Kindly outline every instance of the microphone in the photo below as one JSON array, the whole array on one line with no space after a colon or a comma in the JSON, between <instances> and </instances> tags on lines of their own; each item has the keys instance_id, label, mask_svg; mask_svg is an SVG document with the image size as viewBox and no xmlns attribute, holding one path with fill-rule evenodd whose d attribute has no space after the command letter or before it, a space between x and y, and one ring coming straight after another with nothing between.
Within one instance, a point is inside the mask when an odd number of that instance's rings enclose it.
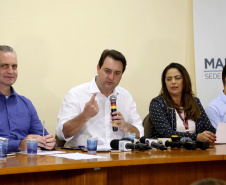
<instances>
[{"instance_id":1,"label":"microphone","mask_svg":"<svg viewBox=\"0 0 226 185\"><path fill-rule=\"evenodd\" d=\"M205 150L209 148L209 143L210 142L201 140L193 141L191 138L185 137L181 138L180 141L184 143L184 148L190 150L197 150L195 149L200 148L201 150Z\"/></svg>"},{"instance_id":2,"label":"microphone","mask_svg":"<svg viewBox=\"0 0 226 185\"><path fill-rule=\"evenodd\" d=\"M150 145L155 148L159 149L163 151L163 150L167 150L167 147L164 145L157 142L157 140L153 139L146 139L146 145L147 143L150 147Z\"/></svg>"},{"instance_id":3,"label":"microphone","mask_svg":"<svg viewBox=\"0 0 226 185\"><path fill-rule=\"evenodd\" d=\"M120 139L122 140L126 140L130 141L134 144L140 143L139 139L133 138L135 139L125 138Z\"/></svg>"},{"instance_id":4,"label":"microphone","mask_svg":"<svg viewBox=\"0 0 226 185\"><path fill-rule=\"evenodd\" d=\"M135 144L131 143L127 143L125 146L126 148L131 149L145 150L152 149L152 147L147 145L148 144L138 143Z\"/></svg>"},{"instance_id":5,"label":"microphone","mask_svg":"<svg viewBox=\"0 0 226 185\"><path fill-rule=\"evenodd\" d=\"M145 143L146 137L144 136L140 138L140 142L143 143Z\"/></svg>"},{"instance_id":6,"label":"microphone","mask_svg":"<svg viewBox=\"0 0 226 185\"><path fill-rule=\"evenodd\" d=\"M110 144L111 148L114 150L129 151L131 151L131 149L127 147L126 148L126 144L131 143L132 145L132 142L128 140L123 140L115 139L111 141Z\"/></svg>"},{"instance_id":7,"label":"microphone","mask_svg":"<svg viewBox=\"0 0 226 185\"><path fill-rule=\"evenodd\" d=\"M158 143L157 139L153 139L147 138L143 136L143 137L140 138L140 142L143 143L144 143L149 146L162 150L167 150L166 146L162 145L164 144Z\"/></svg>"},{"instance_id":8,"label":"microphone","mask_svg":"<svg viewBox=\"0 0 226 185\"><path fill-rule=\"evenodd\" d=\"M111 95L110 97L111 107L111 113L112 113L116 111L117 111L116 101L117 99L115 95ZM114 132L118 131L118 127L115 127L113 126L118 124L113 122L112 125L113 127L112 128ZM110 114L113 116L111 117L117 116L117 114Z\"/></svg>"},{"instance_id":9,"label":"microphone","mask_svg":"<svg viewBox=\"0 0 226 185\"><path fill-rule=\"evenodd\" d=\"M183 143L183 147L188 150L196 150L197 149L197 145L196 142L191 139L192 138L186 137L184 137L179 140Z\"/></svg>"},{"instance_id":10,"label":"microphone","mask_svg":"<svg viewBox=\"0 0 226 185\"><path fill-rule=\"evenodd\" d=\"M187 137L183 137L179 140L184 143L189 142L193 142L193 140L191 138Z\"/></svg>"},{"instance_id":11,"label":"microphone","mask_svg":"<svg viewBox=\"0 0 226 185\"><path fill-rule=\"evenodd\" d=\"M110 144L111 148L115 150L127 151L131 151L131 149L146 150L151 149L153 148L145 144L139 143L133 144L132 141L127 140L123 140L115 139L111 141Z\"/></svg>"},{"instance_id":12,"label":"microphone","mask_svg":"<svg viewBox=\"0 0 226 185\"><path fill-rule=\"evenodd\" d=\"M168 140L165 142L165 146L168 147L175 148L173 147L181 148L183 145L183 143L179 141L176 142L172 142Z\"/></svg>"},{"instance_id":13,"label":"microphone","mask_svg":"<svg viewBox=\"0 0 226 185\"><path fill-rule=\"evenodd\" d=\"M111 148L115 150L119 150L119 143L120 139L115 139L111 141L110 144Z\"/></svg>"},{"instance_id":14,"label":"microphone","mask_svg":"<svg viewBox=\"0 0 226 185\"><path fill-rule=\"evenodd\" d=\"M178 141L172 142L171 138L158 138L158 143L165 145L167 147L175 148L173 147L181 148L183 145L184 144L180 141Z\"/></svg>"},{"instance_id":15,"label":"microphone","mask_svg":"<svg viewBox=\"0 0 226 185\"><path fill-rule=\"evenodd\" d=\"M131 144L132 144L131 141L125 140L120 140L119 143L119 150L124 151L130 151L134 148L131 148L126 145Z\"/></svg>"},{"instance_id":16,"label":"microphone","mask_svg":"<svg viewBox=\"0 0 226 185\"><path fill-rule=\"evenodd\" d=\"M209 142L207 141L202 140L198 140L196 141L197 147L198 148L202 149L200 150L205 150L209 148Z\"/></svg>"},{"instance_id":17,"label":"microphone","mask_svg":"<svg viewBox=\"0 0 226 185\"><path fill-rule=\"evenodd\" d=\"M159 143L164 143L166 147L169 147L174 148L174 147L178 148L182 148L182 147L188 150L195 150L197 149L197 145L195 141L194 142L191 138L185 137L183 137L181 138L177 136L174 136L170 138L158 138Z\"/></svg>"}]
</instances>

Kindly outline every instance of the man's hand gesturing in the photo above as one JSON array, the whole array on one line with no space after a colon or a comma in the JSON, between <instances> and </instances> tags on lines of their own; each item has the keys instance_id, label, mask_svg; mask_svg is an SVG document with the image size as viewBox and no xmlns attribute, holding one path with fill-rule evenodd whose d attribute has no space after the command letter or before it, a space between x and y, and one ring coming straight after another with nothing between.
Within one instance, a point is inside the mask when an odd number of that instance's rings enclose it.
<instances>
[{"instance_id":1,"label":"man's hand gesturing","mask_svg":"<svg viewBox=\"0 0 226 185\"><path fill-rule=\"evenodd\" d=\"M98 93L94 93L89 102L86 103L85 106L83 113L88 119L89 119L93 117L99 112L99 108L96 100L95 99L95 98L97 94Z\"/></svg>"}]
</instances>

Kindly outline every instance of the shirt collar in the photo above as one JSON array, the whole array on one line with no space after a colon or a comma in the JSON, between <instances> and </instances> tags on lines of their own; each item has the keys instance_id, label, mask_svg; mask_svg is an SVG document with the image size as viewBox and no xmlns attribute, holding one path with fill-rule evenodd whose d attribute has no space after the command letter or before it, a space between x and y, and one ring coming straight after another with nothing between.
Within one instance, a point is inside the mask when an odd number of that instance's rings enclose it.
<instances>
[{"instance_id":1,"label":"shirt collar","mask_svg":"<svg viewBox=\"0 0 226 185\"><path fill-rule=\"evenodd\" d=\"M223 102L226 104L226 95L224 94L224 90L220 96Z\"/></svg>"},{"instance_id":2,"label":"shirt collar","mask_svg":"<svg viewBox=\"0 0 226 185\"><path fill-rule=\"evenodd\" d=\"M11 85L10 89L10 93L11 92L9 96L13 96L17 94L16 93L13 87ZM6 95L3 95L1 92L0 95L4 96Z\"/></svg>"},{"instance_id":3,"label":"shirt collar","mask_svg":"<svg viewBox=\"0 0 226 185\"><path fill-rule=\"evenodd\" d=\"M101 93L97 85L95 80L98 75L96 75L92 80L90 83L90 91L93 95L93 93L99 93L97 92ZM112 94L116 95L120 93L120 89L117 85Z\"/></svg>"},{"instance_id":4,"label":"shirt collar","mask_svg":"<svg viewBox=\"0 0 226 185\"><path fill-rule=\"evenodd\" d=\"M10 96L15 95L16 95L16 93L13 87L11 85L11 92Z\"/></svg>"}]
</instances>

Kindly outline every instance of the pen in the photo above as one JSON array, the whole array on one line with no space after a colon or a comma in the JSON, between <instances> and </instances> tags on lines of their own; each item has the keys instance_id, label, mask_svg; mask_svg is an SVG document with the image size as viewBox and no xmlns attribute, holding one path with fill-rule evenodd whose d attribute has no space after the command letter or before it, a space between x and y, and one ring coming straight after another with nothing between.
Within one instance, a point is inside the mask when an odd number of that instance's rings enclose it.
<instances>
[{"instance_id":1,"label":"pen","mask_svg":"<svg viewBox=\"0 0 226 185\"><path fill-rule=\"evenodd\" d=\"M43 138L45 135L45 121L43 121Z\"/></svg>"},{"instance_id":2,"label":"pen","mask_svg":"<svg viewBox=\"0 0 226 185\"><path fill-rule=\"evenodd\" d=\"M85 148L85 146L78 146L78 148Z\"/></svg>"}]
</instances>

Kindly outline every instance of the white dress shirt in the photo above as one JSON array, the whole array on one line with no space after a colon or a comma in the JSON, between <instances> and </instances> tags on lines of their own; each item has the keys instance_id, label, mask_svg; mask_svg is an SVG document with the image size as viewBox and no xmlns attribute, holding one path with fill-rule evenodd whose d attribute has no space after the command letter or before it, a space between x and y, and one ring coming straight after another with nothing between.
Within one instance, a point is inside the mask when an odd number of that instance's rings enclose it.
<instances>
[{"instance_id":1,"label":"white dress shirt","mask_svg":"<svg viewBox=\"0 0 226 185\"><path fill-rule=\"evenodd\" d=\"M60 109L58 117L58 122L56 128L56 133L59 139L67 141L65 146L77 146L81 145L86 146L87 144L87 136L93 136L98 137L98 145L109 145L112 139L120 139L124 137L124 133L119 130L115 133L112 129L111 116L111 108L110 97L111 96L107 97L101 93L96 84L94 76L93 81L86 83L82 84L71 89L64 98L63 102ZM117 86L113 92L113 93L117 98L117 110L122 113L126 122L134 126L138 129L140 133L140 137L144 136L144 131L141 119L136 110L136 105L132 97L128 91L121 87ZM95 99L98 103L99 111L97 115L93 117L72 137L65 139L64 135L62 132L64 123L74 118L83 112L85 105L91 98L94 93L97 93Z\"/></svg>"}]
</instances>

